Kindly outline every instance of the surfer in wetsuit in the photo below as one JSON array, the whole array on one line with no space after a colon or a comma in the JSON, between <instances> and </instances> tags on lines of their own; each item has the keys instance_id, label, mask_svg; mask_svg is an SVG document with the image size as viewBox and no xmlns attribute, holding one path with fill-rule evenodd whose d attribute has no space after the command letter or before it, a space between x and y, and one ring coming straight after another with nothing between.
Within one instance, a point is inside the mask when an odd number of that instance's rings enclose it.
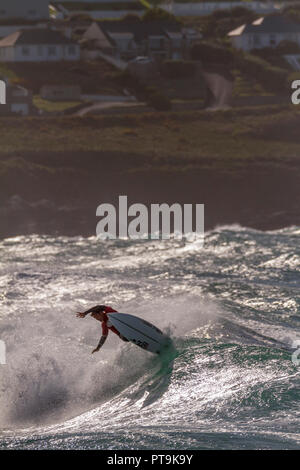
<instances>
[{"instance_id":1,"label":"surfer in wetsuit","mask_svg":"<svg viewBox=\"0 0 300 470\"><path fill-rule=\"evenodd\" d=\"M91 313L91 316L102 323L102 335L98 344L96 348L92 352L92 354L98 351L102 347L106 340L108 335L109 330L113 331L116 334L124 341L129 342L126 338L120 334L118 330L110 323L108 318L107 313L117 313L117 311L108 306L102 305L98 305L91 308L84 312L78 312L76 316L80 318L85 318L85 316Z\"/></svg>"}]
</instances>

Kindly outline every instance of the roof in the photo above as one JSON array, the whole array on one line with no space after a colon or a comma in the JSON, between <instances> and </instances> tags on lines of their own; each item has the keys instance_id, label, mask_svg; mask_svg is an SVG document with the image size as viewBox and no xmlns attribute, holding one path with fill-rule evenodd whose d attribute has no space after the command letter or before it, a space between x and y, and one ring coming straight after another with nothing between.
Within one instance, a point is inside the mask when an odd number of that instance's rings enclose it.
<instances>
[{"instance_id":1,"label":"roof","mask_svg":"<svg viewBox=\"0 0 300 470\"><path fill-rule=\"evenodd\" d=\"M4 47L18 45L39 45L43 44L47 45L52 44L74 44L74 41L68 38L61 33L60 32L44 28L37 28L33 29L26 29L17 31L3 38L0 42L0 47Z\"/></svg>"},{"instance_id":2,"label":"roof","mask_svg":"<svg viewBox=\"0 0 300 470\"><path fill-rule=\"evenodd\" d=\"M135 42L139 43L146 39L149 36L166 36L169 32L174 33L178 33L181 31L181 27L177 22L161 21L146 22L140 21L121 21L123 22L115 21L106 21L97 23L104 33L109 36L111 35L123 33L132 33L134 38Z\"/></svg>"},{"instance_id":3,"label":"roof","mask_svg":"<svg viewBox=\"0 0 300 470\"><path fill-rule=\"evenodd\" d=\"M292 21L287 18L279 14L275 14L264 17L259 18L250 24L245 24L228 33L228 36L239 36L243 34L255 33L300 33L300 24Z\"/></svg>"}]
</instances>

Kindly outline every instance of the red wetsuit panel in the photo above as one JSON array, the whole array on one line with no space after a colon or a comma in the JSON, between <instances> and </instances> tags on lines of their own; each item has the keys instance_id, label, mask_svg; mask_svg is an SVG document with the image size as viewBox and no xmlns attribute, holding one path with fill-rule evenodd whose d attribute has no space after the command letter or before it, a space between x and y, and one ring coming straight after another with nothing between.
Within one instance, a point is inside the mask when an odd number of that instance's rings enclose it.
<instances>
[{"instance_id":1,"label":"red wetsuit panel","mask_svg":"<svg viewBox=\"0 0 300 470\"><path fill-rule=\"evenodd\" d=\"M109 329L113 332L119 336L120 334L114 326L107 327L107 323L109 320L109 319L106 314L107 313L111 313L116 312L116 313L118 312L110 307L106 307L104 315L105 319L106 320L102 321L102 335L106 336L108 335L108 331Z\"/></svg>"},{"instance_id":2,"label":"red wetsuit panel","mask_svg":"<svg viewBox=\"0 0 300 470\"><path fill-rule=\"evenodd\" d=\"M117 311L108 306L106 307L105 308L105 313L115 313L113 312L117 313Z\"/></svg>"}]
</instances>

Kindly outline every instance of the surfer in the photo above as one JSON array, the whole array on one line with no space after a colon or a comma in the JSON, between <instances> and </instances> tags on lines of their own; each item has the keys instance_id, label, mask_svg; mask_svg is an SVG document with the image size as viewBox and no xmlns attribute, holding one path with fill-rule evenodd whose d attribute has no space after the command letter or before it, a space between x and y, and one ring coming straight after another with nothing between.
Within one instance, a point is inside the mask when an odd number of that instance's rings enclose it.
<instances>
[{"instance_id":1,"label":"surfer","mask_svg":"<svg viewBox=\"0 0 300 470\"><path fill-rule=\"evenodd\" d=\"M117 313L117 311L108 306L102 305L97 305L84 312L78 312L76 316L80 318L83 318L90 313L92 317L102 323L102 335L96 348L92 352L92 354L98 351L102 347L106 340L108 335L109 330L113 331L116 334L124 341L129 342L126 338L120 334L118 330L110 323L108 318L107 313Z\"/></svg>"}]
</instances>

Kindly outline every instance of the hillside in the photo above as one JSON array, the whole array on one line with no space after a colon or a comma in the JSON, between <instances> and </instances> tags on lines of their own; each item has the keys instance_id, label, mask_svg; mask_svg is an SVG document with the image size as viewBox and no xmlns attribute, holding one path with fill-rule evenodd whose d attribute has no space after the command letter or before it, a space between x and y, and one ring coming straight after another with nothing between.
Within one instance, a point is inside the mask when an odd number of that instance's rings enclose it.
<instances>
[{"instance_id":1,"label":"hillside","mask_svg":"<svg viewBox=\"0 0 300 470\"><path fill-rule=\"evenodd\" d=\"M93 61L68 62L40 63L0 63L0 75L9 77L15 83L23 85L37 94L43 85L79 85L83 93L88 94L93 94L97 93L106 94L119 94L123 91L117 79L118 73L113 67L102 60L97 60Z\"/></svg>"}]
</instances>

